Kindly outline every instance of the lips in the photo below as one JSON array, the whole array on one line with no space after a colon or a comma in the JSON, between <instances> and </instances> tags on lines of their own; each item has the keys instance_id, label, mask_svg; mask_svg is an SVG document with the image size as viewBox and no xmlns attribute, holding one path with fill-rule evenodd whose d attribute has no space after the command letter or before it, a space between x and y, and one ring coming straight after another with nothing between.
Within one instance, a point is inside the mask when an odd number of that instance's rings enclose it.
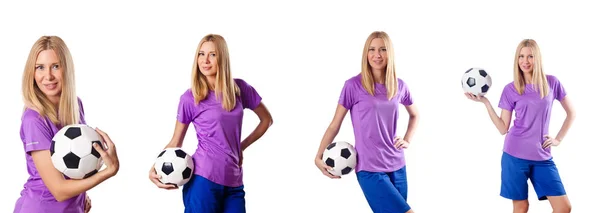
<instances>
[{"instance_id":1,"label":"lips","mask_svg":"<svg viewBox=\"0 0 600 213\"><path fill-rule=\"evenodd\" d=\"M49 84L44 84L44 86L47 90L51 90L56 89L57 85L57 83L53 83Z\"/></svg>"}]
</instances>

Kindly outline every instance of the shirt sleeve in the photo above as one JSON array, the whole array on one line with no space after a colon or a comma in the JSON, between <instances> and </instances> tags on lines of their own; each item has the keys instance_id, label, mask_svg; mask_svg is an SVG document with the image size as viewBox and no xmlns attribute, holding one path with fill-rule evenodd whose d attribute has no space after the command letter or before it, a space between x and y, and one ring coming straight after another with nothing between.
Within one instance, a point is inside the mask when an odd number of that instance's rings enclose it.
<instances>
[{"instance_id":1,"label":"shirt sleeve","mask_svg":"<svg viewBox=\"0 0 600 213\"><path fill-rule=\"evenodd\" d=\"M49 150L51 145L52 138L54 136L51 129L45 122L43 118L39 116L35 116L31 115L23 118L21 128L22 138L24 145L25 152L29 154L33 151L44 150Z\"/></svg>"},{"instance_id":2,"label":"shirt sleeve","mask_svg":"<svg viewBox=\"0 0 600 213\"><path fill-rule=\"evenodd\" d=\"M353 105L356 104L356 98L353 96L355 95L353 90L354 86L352 81L351 80L347 80L344 84L341 93L339 97L338 103L344 107L349 110L352 109Z\"/></svg>"},{"instance_id":3,"label":"shirt sleeve","mask_svg":"<svg viewBox=\"0 0 600 213\"><path fill-rule=\"evenodd\" d=\"M565 89L560 81L556 78L552 79L554 80L553 88L554 94L555 99L559 101L562 101L567 94L565 90Z\"/></svg>"},{"instance_id":4,"label":"shirt sleeve","mask_svg":"<svg viewBox=\"0 0 600 213\"><path fill-rule=\"evenodd\" d=\"M515 102L512 97L513 97L512 84L505 86L502 92L499 103L498 107L506 110L511 111L513 110L515 106Z\"/></svg>"},{"instance_id":5,"label":"shirt sleeve","mask_svg":"<svg viewBox=\"0 0 600 213\"><path fill-rule=\"evenodd\" d=\"M413 104L413 100L409 89L405 82L402 80L398 80L399 82L399 93L400 91L399 103L406 106L409 106Z\"/></svg>"},{"instance_id":6,"label":"shirt sleeve","mask_svg":"<svg viewBox=\"0 0 600 213\"><path fill-rule=\"evenodd\" d=\"M194 106L195 104L193 96L190 90L189 90L184 93L184 94L180 96L180 100L178 105L177 116L177 120L182 123L184 124L188 124L193 120L194 116Z\"/></svg>"},{"instance_id":7,"label":"shirt sleeve","mask_svg":"<svg viewBox=\"0 0 600 213\"><path fill-rule=\"evenodd\" d=\"M84 108L82 102L80 98L78 98L79 109L80 113L79 112L80 116L80 123L83 124L87 124L87 123L85 119L85 113Z\"/></svg>"},{"instance_id":8,"label":"shirt sleeve","mask_svg":"<svg viewBox=\"0 0 600 213\"><path fill-rule=\"evenodd\" d=\"M246 108L253 110L257 107L258 107L260 103L262 100L262 98L255 88L249 84L245 81L240 79L237 79L237 84L240 90L242 103L243 107Z\"/></svg>"}]
</instances>

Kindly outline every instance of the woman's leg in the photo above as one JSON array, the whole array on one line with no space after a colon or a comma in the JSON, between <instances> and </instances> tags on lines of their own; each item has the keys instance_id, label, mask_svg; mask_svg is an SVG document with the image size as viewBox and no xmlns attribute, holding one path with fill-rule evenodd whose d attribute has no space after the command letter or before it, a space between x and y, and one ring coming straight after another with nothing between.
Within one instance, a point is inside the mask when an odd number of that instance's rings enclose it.
<instances>
[{"instance_id":1,"label":"woman's leg","mask_svg":"<svg viewBox=\"0 0 600 213\"><path fill-rule=\"evenodd\" d=\"M411 208L392 182L391 181L389 176L385 173L361 171L357 173L357 178L360 186L371 208L374 213L390 213L405 212L412 213Z\"/></svg>"},{"instance_id":2,"label":"woman's leg","mask_svg":"<svg viewBox=\"0 0 600 213\"><path fill-rule=\"evenodd\" d=\"M501 190L500 195L505 198L513 200L513 213L526 213L528 210L529 204L527 200L528 198L528 185L527 181L531 173L530 170L530 165L529 161L520 159L512 156L506 153L503 153L501 163Z\"/></svg>"},{"instance_id":3,"label":"woman's leg","mask_svg":"<svg viewBox=\"0 0 600 213\"><path fill-rule=\"evenodd\" d=\"M225 187L218 184L214 183L203 177L198 175L194 175L189 182L185 184L182 191L183 195L183 200L185 208L185 213L222 213L222 198L224 194Z\"/></svg>"},{"instance_id":4,"label":"woman's leg","mask_svg":"<svg viewBox=\"0 0 600 213\"><path fill-rule=\"evenodd\" d=\"M531 181L535 191L536 191L539 200L549 200L552 207L554 213L567 213L571 212L571 206L570 202L568 198L557 168L555 164L551 158L550 160L539 162L535 162L532 171Z\"/></svg>"}]
</instances>

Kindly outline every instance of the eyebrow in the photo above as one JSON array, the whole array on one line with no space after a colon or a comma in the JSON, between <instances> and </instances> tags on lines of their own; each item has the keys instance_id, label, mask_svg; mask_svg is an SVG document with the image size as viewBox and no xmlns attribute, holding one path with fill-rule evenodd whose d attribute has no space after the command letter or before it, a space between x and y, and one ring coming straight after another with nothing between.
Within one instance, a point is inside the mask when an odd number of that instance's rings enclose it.
<instances>
[{"instance_id":1,"label":"eyebrow","mask_svg":"<svg viewBox=\"0 0 600 213\"><path fill-rule=\"evenodd\" d=\"M59 63L60 62L55 62L50 65L58 65ZM41 64L37 63L35 64L36 66L40 65L44 65L46 64Z\"/></svg>"}]
</instances>

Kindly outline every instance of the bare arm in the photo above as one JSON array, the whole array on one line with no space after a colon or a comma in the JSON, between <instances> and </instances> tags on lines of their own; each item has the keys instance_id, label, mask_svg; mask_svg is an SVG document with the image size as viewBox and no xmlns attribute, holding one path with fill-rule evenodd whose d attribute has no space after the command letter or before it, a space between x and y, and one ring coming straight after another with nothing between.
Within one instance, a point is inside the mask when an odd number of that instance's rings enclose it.
<instances>
[{"instance_id":1,"label":"bare arm","mask_svg":"<svg viewBox=\"0 0 600 213\"><path fill-rule=\"evenodd\" d=\"M171 141L169 142L165 148L169 148L182 147L185 136L189 126L189 124L185 124L178 121L176 121L176 123L172 137Z\"/></svg>"},{"instance_id":2,"label":"bare arm","mask_svg":"<svg viewBox=\"0 0 600 213\"><path fill-rule=\"evenodd\" d=\"M337 135L340 129L341 125L348 110L343 106L339 104L338 103L333 119L327 129L322 139L316 156L315 155L315 160L320 160L322 157L323 153L328 145L331 144L334 139Z\"/></svg>"},{"instance_id":3,"label":"bare arm","mask_svg":"<svg viewBox=\"0 0 600 213\"><path fill-rule=\"evenodd\" d=\"M560 130L555 138L556 140L561 141L565 137L573 122L575 118L575 112L571 103L568 97L566 95L561 102L560 100L561 104L566 113L566 117Z\"/></svg>"},{"instance_id":4,"label":"bare arm","mask_svg":"<svg viewBox=\"0 0 600 213\"><path fill-rule=\"evenodd\" d=\"M482 98L482 101L485 105L489 116L492 121L501 135L505 135L508 131L510 126L510 122L512 118L512 112L505 109L502 109L500 117L497 115L494 109L491 104L487 98Z\"/></svg>"},{"instance_id":5,"label":"bare arm","mask_svg":"<svg viewBox=\"0 0 600 213\"><path fill-rule=\"evenodd\" d=\"M106 169L100 171L94 175L84 179L65 179L62 173L55 169L51 159L50 150L42 150L32 151L31 154L33 160L36 168L44 183L56 200L60 202L69 199L82 193L94 187L113 176L119 171L119 163L114 144L110 138L103 132L97 129L98 133L102 136L107 146L107 150L103 150L103 148L99 146L93 146L100 154L106 165Z\"/></svg>"},{"instance_id":6,"label":"bare arm","mask_svg":"<svg viewBox=\"0 0 600 213\"><path fill-rule=\"evenodd\" d=\"M410 142L415 131L419 120L419 116L418 111L415 105L413 104L414 105L406 106L405 107L409 115L409 120L406 132L403 138L404 141Z\"/></svg>"},{"instance_id":7,"label":"bare arm","mask_svg":"<svg viewBox=\"0 0 600 213\"><path fill-rule=\"evenodd\" d=\"M273 122L272 117L270 113L264 104L262 102L253 110L259 118L260 122L253 132L250 133L241 143L241 150L243 151L257 140L264 135L264 134L272 124Z\"/></svg>"}]
</instances>

